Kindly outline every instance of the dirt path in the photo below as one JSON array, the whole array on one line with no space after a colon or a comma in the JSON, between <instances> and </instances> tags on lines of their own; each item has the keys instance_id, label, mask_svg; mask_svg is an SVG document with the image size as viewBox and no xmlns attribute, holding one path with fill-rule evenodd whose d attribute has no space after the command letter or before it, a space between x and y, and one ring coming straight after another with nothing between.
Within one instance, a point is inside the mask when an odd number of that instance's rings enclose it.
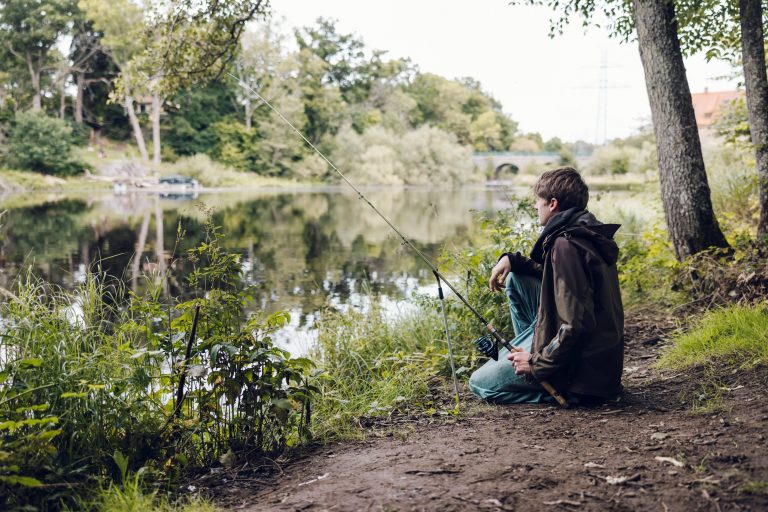
<instances>
[{"instance_id":1,"label":"dirt path","mask_svg":"<svg viewBox=\"0 0 768 512\"><path fill-rule=\"evenodd\" d=\"M767 370L763 367L746 375L728 372L720 381L725 404L717 413L693 414L681 400L681 393L697 393L697 372L661 374L650 367L667 326L637 324L629 328L625 378L626 393L618 403L598 408L561 410L553 406L486 406L476 402L465 415L452 421L411 420L409 429L359 443L345 443L316 448L283 467L281 476L265 481L243 475L213 489L220 502L232 510L318 510L350 511L363 510L538 510L683 511L768 510L768 406L765 401Z\"/></svg>"}]
</instances>

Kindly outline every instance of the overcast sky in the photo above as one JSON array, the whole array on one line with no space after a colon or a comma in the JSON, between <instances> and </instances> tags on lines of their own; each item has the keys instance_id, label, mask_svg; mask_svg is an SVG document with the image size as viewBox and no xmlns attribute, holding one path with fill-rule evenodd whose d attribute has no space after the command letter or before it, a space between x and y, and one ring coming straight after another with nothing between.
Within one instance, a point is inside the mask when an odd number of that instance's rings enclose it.
<instances>
[{"instance_id":1,"label":"overcast sky","mask_svg":"<svg viewBox=\"0 0 768 512\"><path fill-rule=\"evenodd\" d=\"M545 139L557 136L567 141L582 140L593 142L629 135L651 121L642 68L636 43L622 44L608 36L604 29L573 26L563 35L550 40L548 34L550 11L539 7L509 7L507 0L483 0L476 2L449 0L390 0L386 2L357 0L271 0L274 17L284 17L287 28L310 25L320 16L337 20L337 31L359 35L369 48L387 50L391 57L410 57L421 70L452 78L470 76L480 81L486 91L498 99L524 132L540 132ZM730 73L730 65L718 62L706 63L702 55L685 61L691 92L735 89L736 82L716 79ZM601 73L607 73L608 89L600 89ZM601 97L605 99L608 109L602 108Z\"/></svg>"}]
</instances>

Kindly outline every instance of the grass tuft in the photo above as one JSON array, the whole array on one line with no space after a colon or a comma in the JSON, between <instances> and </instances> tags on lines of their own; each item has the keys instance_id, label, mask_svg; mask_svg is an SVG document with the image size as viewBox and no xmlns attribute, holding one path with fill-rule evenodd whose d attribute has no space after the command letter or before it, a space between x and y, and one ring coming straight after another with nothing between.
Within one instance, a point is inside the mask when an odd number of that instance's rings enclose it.
<instances>
[{"instance_id":1,"label":"grass tuft","mask_svg":"<svg viewBox=\"0 0 768 512\"><path fill-rule=\"evenodd\" d=\"M450 381L450 367L440 318L436 310L424 304L412 311L402 311L393 318L380 306L376 297L371 297L371 305L363 311L326 311L319 325L319 339L313 358L317 361L322 372L319 377L322 398L316 404L313 431L317 438L327 440L363 438L368 427L396 416L438 415L447 413L438 397L450 396L451 390L444 391ZM475 353L465 351L466 344L454 339L457 366L466 371L476 357Z\"/></svg>"},{"instance_id":2,"label":"grass tuft","mask_svg":"<svg viewBox=\"0 0 768 512\"><path fill-rule=\"evenodd\" d=\"M172 500L156 491L146 491L137 479L129 479L124 486L111 485L103 490L89 503L80 503L77 508L105 512L217 512L221 510L209 501L197 496Z\"/></svg>"},{"instance_id":3,"label":"grass tuft","mask_svg":"<svg viewBox=\"0 0 768 512\"><path fill-rule=\"evenodd\" d=\"M742 368L751 368L759 364L768 362L768 305L762 304L757 306L735 305L706 312L694 325L692 329L675 337L671 348L664 354L659 362L660 367L678 369L698 365L704 365L714 359L735 363Z\"/></svg>"},{"instance_id":4,"label":"grass tuft","mask_svg":"<svg viewBox=\"0 0 768 512\"><path fill-rule=\"evenodd\" d=\"M768 482L760 481L752 481L745 484L741 486L740 490L745 493L755 495L768 495Z\"/></svg>"}]
</instances>

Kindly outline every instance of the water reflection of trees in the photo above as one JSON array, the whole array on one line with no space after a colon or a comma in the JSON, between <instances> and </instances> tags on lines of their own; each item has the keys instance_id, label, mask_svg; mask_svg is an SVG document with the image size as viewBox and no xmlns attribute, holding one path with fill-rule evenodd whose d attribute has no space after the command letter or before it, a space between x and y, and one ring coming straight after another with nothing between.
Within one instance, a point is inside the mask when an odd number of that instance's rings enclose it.
<instances>
[{"instance_id":1,"label":"water reflection of trees","mask_svg":"<svg viewBox=\"0 0 768 512\"><path fill-rule=\"evenodd\" d=\"M316 193L274 193L255 194L220 194L200 199L213 209L213 221L225 235L223 246L242 255L245 278L257 288L255 307L266 309L296 309L310 313L322 308L330 294L345 303L350 294L360 291L363 283L375 292L398 295L398 277L416 275L423 266L382 221L356 194L332 192ZM139 292L164 272L166 266L201 241L205 213L191 201L167 201L146 194L114 201L66 201L10 210L3 227L0 248L5 286L27 256L33 256L38 273L47 280L69 287L89 263L100 257L102 270L124 279L130 287ZM426 254L436 257L444 242L464 239L472 222L471 209L485 209L495 198L490 192L466 191L390 190L366 190L365 195ZM184 276L191 270L190 263L176 259L166 293L177 296L184 293ZM181 224L186 236L177 244L177 229Z\"/></svg>"}]
</instances>

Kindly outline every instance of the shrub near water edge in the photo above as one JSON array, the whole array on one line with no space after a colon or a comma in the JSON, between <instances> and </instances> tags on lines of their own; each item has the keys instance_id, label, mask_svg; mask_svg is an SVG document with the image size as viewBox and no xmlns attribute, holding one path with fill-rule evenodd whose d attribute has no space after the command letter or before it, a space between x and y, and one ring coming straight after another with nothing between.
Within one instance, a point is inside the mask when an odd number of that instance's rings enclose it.
<instances>
[{"instance_id":1,"label":"shrub near water edge","mask_svg":"<svg viewBox=\"0 0 768 512\"><path fill-rule=\"evenodd\" d=\"M82 172L86 167L84 163L77 161L71 156L71 149L74 143L72 127L62 120L31 112L16 114L15 125L11 131L8 150L7 163L11 167L39 172L46 174L65 176L74 175Z\"/></svg>"},{"instance_id":2,"label":"shrub near water edge","mask_svg":"<svg viewBox=\"0 0 768 512\"><path fill-rule=\"evenodd\" d=\"M74 291L60 290L31 276L20 279L14 298L0 305L0 316L3 320L0 346L0 509L57 507L78 502L79 497L112 485L125 486L130 479L144 486L169 484L187 468L216 464L221 456L231 451L236 457L275 455L308 436L310 400L315 388L307 381L311 361L294 357L274 346L270 335L289 320L286 314L278 313L265 317L246 313L245 304L251 300L241 277L239 257L222 249L217 228L208 222L206 239L188 252L183 262L194 268L188 279L187 299L165 300L157 287L142 295L127 292L117 280L99 273L89 273L84 284ZM191 337L196 308L200 311L196 335Z\"/></svg>"}]
</instances>

